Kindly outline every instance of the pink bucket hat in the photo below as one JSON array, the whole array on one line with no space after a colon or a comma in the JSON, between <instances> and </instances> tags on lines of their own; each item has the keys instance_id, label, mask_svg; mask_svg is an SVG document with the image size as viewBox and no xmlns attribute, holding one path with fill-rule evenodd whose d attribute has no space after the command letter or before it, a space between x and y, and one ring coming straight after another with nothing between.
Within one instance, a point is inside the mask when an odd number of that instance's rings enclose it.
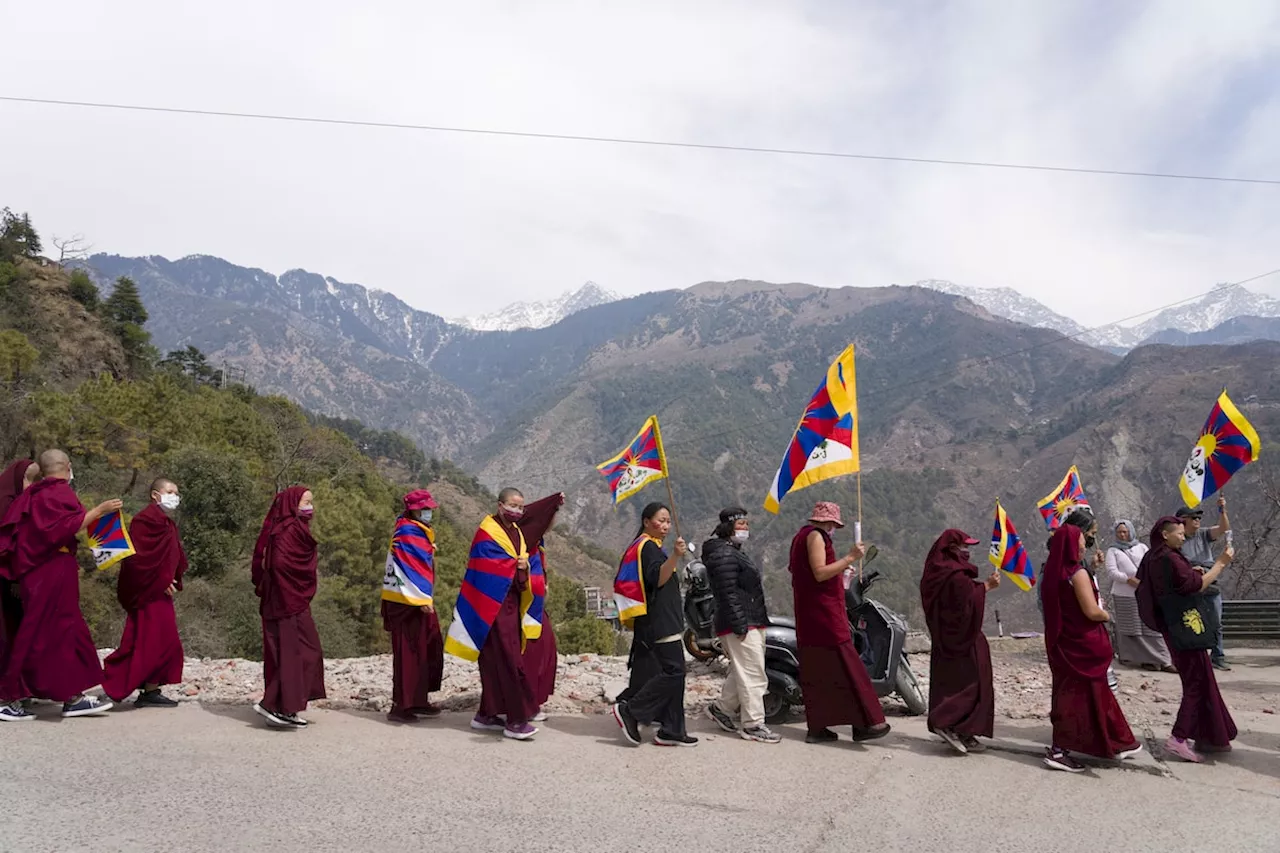
<instances>
[{"instance_id":1,"label":"pink bucket hat","mask_svg":"<svg viewBox=\"0 0 1280 853\"><path fill-rule=\"evenodd\" d=\"M816 503L808 521L815 523L830 522L835 522L837 528L842 528L845 526L841 518L841 510L837 503L824 501Z\"/></svg>"},{"instance_id":2,"label":"pink bucket hat","mask_svg":"<svg viewBox=\"0 0 1280 853\"><path fill-rule=\"evenodd\" d=\"M434 509L438 506L429 491L423 489L419 489L406 494L403 499L404 505L407 511Z\"/></svg>"}]
</instances>

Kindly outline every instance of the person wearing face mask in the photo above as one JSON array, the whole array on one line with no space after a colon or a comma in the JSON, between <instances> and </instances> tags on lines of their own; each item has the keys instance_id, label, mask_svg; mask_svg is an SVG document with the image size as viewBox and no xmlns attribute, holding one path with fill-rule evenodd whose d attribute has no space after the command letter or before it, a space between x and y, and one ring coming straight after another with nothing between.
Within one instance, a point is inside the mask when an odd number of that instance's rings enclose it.
<instances>
[{"instance_id":1,"label":"person wearing face mask","mask_svg":"<svg viewBox=\"0 0 1280 853\"><path fill-rule=\"evenodd\" d=\"M2 671L6 652L16 636L22 617L22 608L18 585L4 578L4 569L0 566L0 671ZM0 522L17 497L39 479L39 466L30 460L22 459L10 464L0 475Z\"/></svg>"},{"instance_id":2,"label":"person wearing face mask","mask_svg":"<svg viewBox=\"0 0 1280 853\"><path fill-rule=\"evenodd\" d=\"M432 521L437 504L428 490L418 489L403 497L404 512L397 520L387 555L381 601L384 629L389 632L393 658L392 707L387 718L394 722L415 722L421 717L437 717L442 710L429 701L429 694L441 689L443 672L443 640L434 606L435 554L435 537Z\"/></svg>"},{"instance_id":3,"label":"person wearing face mask","mask_svg":"<svg viewBox=\"0 0 1280 853\"><path fill-rule=\"evenodd\" d=\"M778 743L782 739L765 724L764 697L768 687L765 665L765 629L768 619L761 574L744 547L750 532L746 509L730 506L719 513L720 524L703 546L703 557L715 601L714 627L729 663L729 671L719 699L708 706L707 714L724 732L738 732L743 739L766 743Z\"/></svg>"},{"instance_id":4,"label":"person wearing face mask","mask_svg":"<svg viewBox=\"0 0 1280 853\"><path fill-rule=\"evenodd\" d=\"M521 741L531 739L538 731L529 721L538 713L534 682L526 668L523 653L527 642L541 635L540 615L545 601L545 575L531 575L528 545L518 523L524 516L524 497L518 489L507 487L499 492L497 511L483 520L472 541L466 572L455 606L454 616L445 644L446 653L478 663L482 687L480 707L470 726L475 730L501 732L505 737Z\"/></svg>"},{"instance_id":5,"label":"person wearing face mask","mask_svg":"<svg viewBox=\"0 0 1280 853\"><path fill-rule=\"evenodd\" d=\"M259 599L263 633L264 696L253 708L271 727L303 729L309 723L298 715L312 700L325 698L323 649L309 606L317 591L317 543L310 530L314 511L312 490L304 486L292 486L276 495L262 526L252 557L252 579Z\"/></svg>"},{"instance_id":6,"label":"person wearing face mask","mask_svg":"<svg viewBox=\"0 0 1280 853\"><path fill-rule=\"evenodd\" d=\"M86 512L69 483L72 470L68 455L60 450L47 450L39 456L41 479L16 497L0 525L0 575L18 584L24 616L0 672L0 721L25 721L34 717L22 707L22 699L41 698L63 703L62 716L76 717L103 713L114 704L85 694L85 690L102 683L102 670L91 635L80 608L79 567L76 557L79 536L105 514L121 509L121 500L109 500Z\"/></svg>"},{"instance_id":7,"label":"person wearing face mask","mask_svg":"<svg viewBox=\"0 0 1280 853\"><path fill-rule=\"evenodd\" d=\"M182 579L187 569L187 561L173 517L180 504L179 489L172 481L161 478L151 483L151 503L134 517L129 524L129 536L136 553L122 562L117 583L117 598L127 614L120 644L104 662L103 691L118 704L136 690L142 689L134 703L139 707L176 707L179 703L161 694L160 685L181 683L184 655L176 621L173 596L182 589Z\"/></svg>"},{"instance_id":8,"label":"person wearing face mask","mask_svg":"<svg viewBox=\"0 0 1280 853\"><path fill-rule=\"evenodd\" d=\"M980 543L962 531L950 528L936 540L926 560L920 586L922 605L931 641L929 708L928 727L959 753L977 752L985 749L977 737L993 738L994 712L994 690L990 649L982 630L986 596L1000 585L1000 573L994 570L983 582L978 580L979 570L970 561L970 547Z\"/></svg>"}]
</instances>

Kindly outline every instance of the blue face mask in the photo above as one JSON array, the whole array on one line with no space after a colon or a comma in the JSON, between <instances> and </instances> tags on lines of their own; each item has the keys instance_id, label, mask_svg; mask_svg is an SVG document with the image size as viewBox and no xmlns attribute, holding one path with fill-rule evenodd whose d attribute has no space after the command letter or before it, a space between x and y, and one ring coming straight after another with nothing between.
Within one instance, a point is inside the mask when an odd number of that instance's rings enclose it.
<instances>
[{"instance_id":1,"label":"blue face mask","mask_svg":"<svg viewBox=\"0 0 1280 853\"><path fill-rule=\"evenodd\" d=\"M433 510L428 509L418 512L418 520L424 523L428 523L432 521L433 517Z\"/></svg>"}]
</instances>

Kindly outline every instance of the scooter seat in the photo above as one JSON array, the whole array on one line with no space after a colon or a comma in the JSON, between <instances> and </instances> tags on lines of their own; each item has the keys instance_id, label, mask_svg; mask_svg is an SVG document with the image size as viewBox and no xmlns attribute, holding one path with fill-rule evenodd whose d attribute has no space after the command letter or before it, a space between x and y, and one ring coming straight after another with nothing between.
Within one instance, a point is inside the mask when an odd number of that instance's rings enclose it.
<instances>
[{"instance_id":1,"label":"scooter seat","mask_svg":"<svg viewBox=\"0 0 1280 853\"><path fill-rule=\"evenodd\" d=\"M795 629L796 625L795 619L790 617L776 616L770 616L768 620L770 626L782 627L786 628Z\"/></svg>"}]
</instances>

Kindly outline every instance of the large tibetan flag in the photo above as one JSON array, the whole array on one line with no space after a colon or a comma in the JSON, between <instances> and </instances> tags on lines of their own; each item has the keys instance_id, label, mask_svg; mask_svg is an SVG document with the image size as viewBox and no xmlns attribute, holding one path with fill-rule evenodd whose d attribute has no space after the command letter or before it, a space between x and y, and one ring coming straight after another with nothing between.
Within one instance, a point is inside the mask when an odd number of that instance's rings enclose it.
<instances>
[{"instance_id":1,"label":"large tibetan flag","mask_svg":"<svg viewBox=\"0 0 1280 853\"><path fill-rule=\"evenodd\" d=\"M668 477L668 470L657 417L651 415L630 444L614 457L597 466L597 470L605 477L612 493L615 505L639 491L650 483Z\"/></svg>"},{"instance_id":2,"label":"large tibetan flag","mask_svg":"<svg viewBox=\"0 0 1280 853\"><path fill-rule=\"evenodd\" d=\"M408 517L399 517L389 547L384 570L384 580L381 599L414 606L432 606L434 586L434 531L426 525Z\"/></svg>"},{"instance_id":3,"label":"large tibetan flag","mask_svg":"<svg viewBox=\"0 0 1280 853\"><path fill-rule=\"evenodd\" d=\"M647 597L644 589L642 573L641 554L644 544L650 541L657 541L646 535L642 534L627 548L620 562L613 586L615 602L617 606L619 620L624 627L631 628L636 617L647 615Z\"/></svg>"},{"instance_id":4,"label":"large tibetan flag","mask_svg":"<svg viewBox=\"0 0 1280 853\"><path fill-rule=\"evenodd\" d=\"M119 509L100 517L87 532L87 538L97 569L105 569L136 553Z\"/></svg>"},{"instance_id":5,"label":"large tibetan flag","mask_svg":"<svg viewBox=\"0 0 1280 853\"><path fill-rule=\"evenodd\" d=\"M541 637L547 587L547 578L545 566L545 554L543 542L540 541L538 545L529 555L529 583L521 594L522 628L523 628L522 649L527 645L527 640Z\"/></svg>"},{"instance_id":6,"label":"large tibetan flag","mask_svg":"<svg viewBox=\"0 0 1280 853\"><path fill-rule=\"evenodd\" d=\"M1260 440L1256 431L1234 405L1224 390L1216 402L1195 444L1179 485L1186 506L1193 508L1220 490L1230 478L1243 466L1259 458Z\"/></svg>"},{"instance_id":7,"label":"large tibetan flag","mask_svg":"<svg viewBox=\"0 0 1280 853\"><path fill-rule=\"evenodd\" d=\"M527 547L522 533L516 528L519 539L518 547L512 543L505 530L491 516L485 518L474 536L461 588L455 604L454 615L445 643L445 652L465 660L476 661L515 578L519 559L528 557ZM529 596L522 594L521 603L522 640L538 638L541 633L541 622L532 625L525 619L538 595L531 578Z\"/></svg>"},{"instance_id":8,"label":"large tibetan flag","mask_svg":"<svg viewBox=\"0 0 1280 853\"><path fill-rule=\"evenodd\" d=\"M860 468L858 435L854 347L851 343L829 367L824 381L817 389L807 406L791 439L763 507L769 512L777 515L781 500L790 493L831 478L858 472Z\"/></svg>"},{"instance_id":9,"label":"large tibetan flag","mask_svg":"<svg viewBox=\"0 0 1280 853\"><path fill-rule=\"evenodd\" d=\"M1005 573L1014 584L1024 591L1029 591L1036 583L1034 568L1024 545L1021 541L1013 525L997 499L989 559L996 568Z\"/></svg>"},{"instance_id":10,"label":"large tibetan flag","mask_svg":"<svg viewBox=\"0 0 1280 853\"><path fill-rule=\"evenodd\" d=\"M1056 530L1071 511L1078 507L1090 507L1082 486L1078 469L1073 465L1057 488L1038 503L1037 507L1043 518L1047 528L1051 532Z\"/></svg>"}]
</instances>

